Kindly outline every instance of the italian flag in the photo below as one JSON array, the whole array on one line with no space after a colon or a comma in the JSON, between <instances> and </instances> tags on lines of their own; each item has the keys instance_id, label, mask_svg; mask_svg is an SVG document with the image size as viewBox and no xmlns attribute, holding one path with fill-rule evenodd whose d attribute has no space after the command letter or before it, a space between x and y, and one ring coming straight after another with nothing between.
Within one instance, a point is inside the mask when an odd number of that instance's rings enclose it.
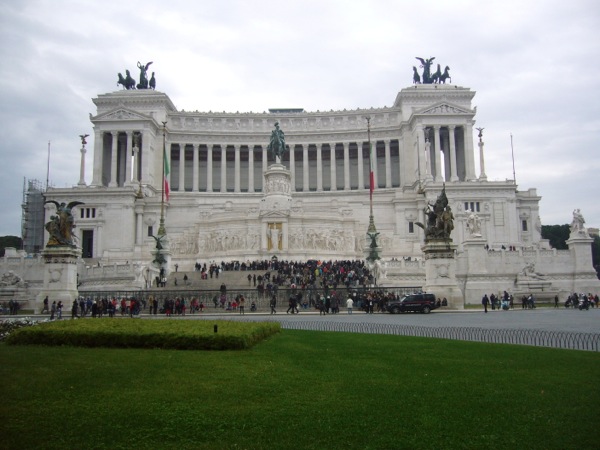
<instances>
[{"instance_id":1,"label":"italian flag","mask_svg":"<svg viewBox=\"0 0 600 450\"><path fill-rule=\"evenodd\" d=\"M370 185L370 200L372 201L373 192L375 187L374 173L373 148L372 144L370 144L369 164L370 168L370 173L369 177Z\"/></svg>"},{"instance_id":2,"label":"italian flag","mask_svg":"<svg viewBox=\"0 0 600 450\"><path fill-rule=\"evenodd\" d=\"M169 178L168 178L170 173L169 162L166 153L166 151L163 152L164 162L164 178L163 185L165 198L168 202L169 198L170 190L169 182Z\"/></svg>"}]
</instances>

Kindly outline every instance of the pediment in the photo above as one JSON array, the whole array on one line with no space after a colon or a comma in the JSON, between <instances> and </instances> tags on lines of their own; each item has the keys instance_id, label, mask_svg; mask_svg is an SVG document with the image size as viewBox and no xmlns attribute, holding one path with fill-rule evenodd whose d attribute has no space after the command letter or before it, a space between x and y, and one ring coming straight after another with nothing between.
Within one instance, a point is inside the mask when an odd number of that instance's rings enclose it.
<instances>
[{"instance_id":1,"label":"pediment","mask_svg":"<svg viewBox=\"0 0 600 450\"><path fill-rule=\"evenodd\" d=\"M289 216L289 209L288 211L276 210L271 210L263 212L260 215L261 218L276 219L287 219Z\"/></svg>"},{"instance_id":2,"label":"pediment","mask_svg":"<svg viewBox=\"0 0 600 450\"><path fill-rule=\"evenodd\" d=\"M153 120L150 116L145 115L133 110L124 107L121 107L105 113L103 113L91 118L92 122L103 121L137 121L144 120L142 121Z\"/></svg>"},{"instance_id":3,"label":"pediment","mask_svg":"<svg viewBox=\"0 0 600 450\"><path fill-rule=\"evenodd\" d=\"M468 109L446 102L441 102L434 105L429 106L414 113L416 115L455 115L460 114L473 115L475 111Z\"/></svg>"}]
</instances>

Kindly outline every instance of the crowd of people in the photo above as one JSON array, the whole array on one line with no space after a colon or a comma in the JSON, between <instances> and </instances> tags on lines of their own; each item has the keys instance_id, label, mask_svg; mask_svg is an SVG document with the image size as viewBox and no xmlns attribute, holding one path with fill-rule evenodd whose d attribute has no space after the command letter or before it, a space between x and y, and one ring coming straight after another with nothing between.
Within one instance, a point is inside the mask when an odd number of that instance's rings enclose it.
<instances>
[{"instance_id":1,"label":"crowd of people","mask_svg":"<svg viewBox=\"0 0 600 450\"><path fill-rule=\"evenodd\" d=\"M488 312L488 305L493 310L505 310L514 309L514 296L505 290L502 295L497 296L493 293L488 297L485 293L481 302L484 308L484 312ZM564 303L565 307L578 308L580 305L586 308L599 306L600 300L597 294L571 293L566 299ZM521 309L536 309L536 299L533 293L522 295L520 299ZM560 299L556 293L553 300L553 304L554 308L560 308Z\"/></svg>"}]
</instances>

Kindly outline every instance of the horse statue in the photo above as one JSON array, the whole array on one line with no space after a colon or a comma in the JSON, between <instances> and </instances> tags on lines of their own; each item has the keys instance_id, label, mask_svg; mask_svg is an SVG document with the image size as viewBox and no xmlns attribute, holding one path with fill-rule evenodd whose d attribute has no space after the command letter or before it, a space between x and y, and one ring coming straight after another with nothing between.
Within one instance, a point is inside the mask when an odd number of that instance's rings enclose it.
<instances>
[{"instance_id":1,"label":"horse statue","mask_svg":"<svg viewBox=\"0 0 600 450\"><path fill-rule=\"evenodd\" d=\"M272 131L269 146L268 144L267 149L272 155L277 162L277 158L281 159L283 156L286 150L285 138L284 133L279 127L279 122L274 122L275 129Z\"/></svg>"},{"instance_id":2,"label":"horse statue","mask_svg":"<svg viewBox=\"0 0 600 450\"><path fill-rule=\"evenodd\" d=\"M444 72L440 75L439 79L439 83L443 83L444 84L446 83L446 79L450 79L449 83L451 83L451 79L449 72L450 69L449 66L446 66Z\"/></svg>"},{"instance_id":3,"label":"horse statue","mask_svg":"<svg viewBox=\"0 0 600 450\"><path fill-rule=\"evenodd\" d=\"M129 70L126 70L126 77L123 77L121 73L118 73L118 78L117 85L121 85L126 89L128 90L135 89L135 81L131 76Z\"/></svg>"},{"instance_id":4,"label":"horse statue","mask_svg":"<svg viewBox=\"0 0 600 450\"><path fill-rule=\"evenodd\" d=\"M441 68L440 64L437 64L437 69L435 73L431 75L431 83L438 83L441 76L442 75Z\"/></svg>"},{"instance_id":5,"label":"horse statue","mask_svg":"<svg viewBox=\"0 0 600 450\"><path fill-rule=\"evenodd\" d=\"M413 84L419 84L421 83L421 79L416 67L414 65L413 68Z\"/></svg>"}]
</instances>

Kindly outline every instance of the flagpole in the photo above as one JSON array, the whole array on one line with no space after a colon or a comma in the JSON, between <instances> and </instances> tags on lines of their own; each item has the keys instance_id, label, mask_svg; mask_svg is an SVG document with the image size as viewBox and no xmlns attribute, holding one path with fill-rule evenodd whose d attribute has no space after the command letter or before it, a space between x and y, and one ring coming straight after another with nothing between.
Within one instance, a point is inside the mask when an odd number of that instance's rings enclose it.
<instances>
[{"instance_id":1,"label":"flagpole","mask_svg":"<svg viewBox=\"0 0 600 450\"><path fill-rule=\"evenodd\" d=\"M161 204L161 214L158 232L158 236L165 236L166 234L164 212L165 187L165 172L166 150L166 121L162 122L163 126L163 156L162 160L163 160L162 170L163 178L162 182L163 186L162 185Z\"/></svg>"},{"instance_id":2,"label":"flagpole","mask_svg":"<svg viewBox=\"0 0 600 450\"><path fill-rule=\"evenodd\" d=\"M47 161L47 168L46 187L46 191L48 191L49 181L50 160L50 151L51 141L48 141Z\"/></svg>"},{"instance_id":3,"label":"flagpole","mask_svg":"<svg viewBox=\"0 0 600 450\"><path fill-rule=\"evenodd\" d=\"M369 253L366 259L372 264L374 264L376 260L379 260L377 239L378 233L374 222L373 205L373 193L375 185L374 182L374 175L372 161L373 161L372 152L373 152L370 135L370 116L366 116L367 123L367 127L369 150L369 168L370 170L369 175L370 205L369 225L366 233L370 240ZM377 282L375 278L375 285Z\"/></svg>"},{"instance_id":4,"label":"flagpole","mask_svg":"<svg viewBox=\"0 0 600 450\"><path fill-rule=\"evenodd\" d=\"M374 182L373 178L372 155L372 147L370 135L370 116L366 116L367 124L368 139L369 149L369 167L370 173L369 171L370 193L370 217L369 224L368 233L376 232L374 221L373 210L373 198Z\"/></svg>"},{"instance_id":5,"label":"flagpole","mask_svg":"<svg viewBox=\"0 0 600 450\"><path fill-rule=\"evenodd\" d=\"M510 134L511 144L512 163L513 167L513 177L514 183L516 186L516 178L515 165L514 152L513 141L513 137L512 133Z\"/></svg>"}]
</instances>

